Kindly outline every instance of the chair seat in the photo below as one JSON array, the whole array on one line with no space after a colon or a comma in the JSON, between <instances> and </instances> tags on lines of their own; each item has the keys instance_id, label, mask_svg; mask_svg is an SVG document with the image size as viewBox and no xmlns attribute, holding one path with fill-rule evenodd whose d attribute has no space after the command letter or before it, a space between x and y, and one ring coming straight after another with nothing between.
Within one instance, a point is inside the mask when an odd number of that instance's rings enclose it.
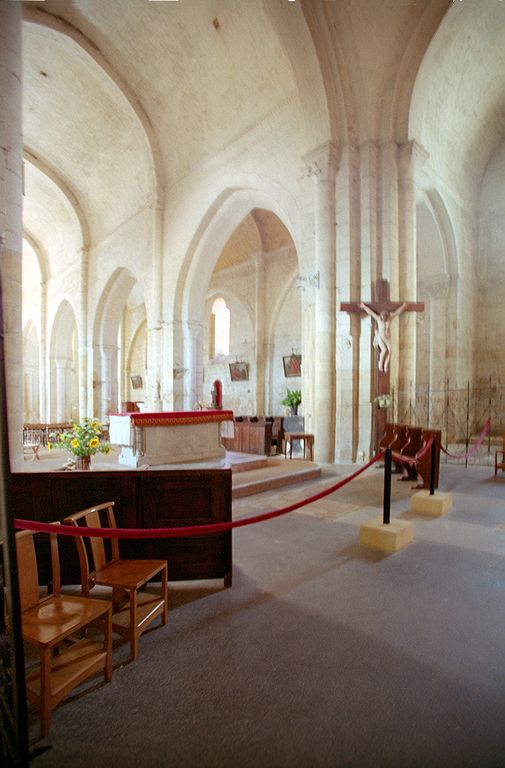
<instances>
[{"instance_id":1,"label":"chair seat","mask_svg":"<svg viewBox=\"0 0 505 768\"><path fill-rule=\"evenodd\" d=\"M28 641L41 646L52 647L58 644L71 632L76 632L88 624L107 614L109 606L101 600L59 595L50 598L23 612L22 617L22 630L24 638Z\"/></svg>"},{"instance_id":2,"label":"chair seat","mask_svg":"<svg viewBox=\"0 0 505 768\"><path fill-rule=\"evenodd\" d=\"M146 583L151 580L166 567L166 560L119 560L111 563L103 569L97 571L95 575L95 583L98 585L114 587L122 587L126 589L138 589Z\"/></svg>"}]
</instances>

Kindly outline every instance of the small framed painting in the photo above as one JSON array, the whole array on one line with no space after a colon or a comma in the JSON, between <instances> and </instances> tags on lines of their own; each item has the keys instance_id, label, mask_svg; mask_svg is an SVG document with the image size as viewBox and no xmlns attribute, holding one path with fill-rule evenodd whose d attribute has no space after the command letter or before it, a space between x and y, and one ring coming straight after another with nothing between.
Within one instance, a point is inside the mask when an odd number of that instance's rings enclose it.
<instances>
[{"instance_id":1,"label":"small framed painting","mask_svg":"<svg viewBox=\"0 0 505 768\"><path fill-rule=\"evenodd\" d=\"M229 364L230 373L231 381L248 381L249 377L249 364L245 362L236 362Z\"/></svg>"},{"instance_id":2,"label":"small framed painting","mask_svg":"<svg viewBox=\"0 0 505 768\"><path fill-rule=\"evenodd\" d=\"M283 356L283 361L284 373L285 377L297 377L301 376L301 368L302 356L294 353L288 356Z\"/></svg>"},{"instance_id":3,"label":"small framed painting","mask_svg":"<svg viewBox=\"0 0 505 768\"><path fill-rule=\"evenodd\" d=\"M133 376L131 376L131 380L132 388L134 389L138 389L142 388L143 384L142 377L137 375Z\"/></svg>"}]
</instances>

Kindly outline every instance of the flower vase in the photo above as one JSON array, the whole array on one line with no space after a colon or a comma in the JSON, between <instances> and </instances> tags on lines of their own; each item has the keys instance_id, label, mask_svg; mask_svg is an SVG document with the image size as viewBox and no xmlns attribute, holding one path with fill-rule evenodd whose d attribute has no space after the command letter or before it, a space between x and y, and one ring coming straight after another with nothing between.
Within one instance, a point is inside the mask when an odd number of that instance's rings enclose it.
<instances>
[{"instance_id":1,"label":"flower vase","mask_svg":"<svg viewBox=\"0 0 505 768\"><path fill-rule=\"evenodd\" d=\"M91 466L91 456L76 456L76 470L90 470Z\"/></svg>"}]
</instances>

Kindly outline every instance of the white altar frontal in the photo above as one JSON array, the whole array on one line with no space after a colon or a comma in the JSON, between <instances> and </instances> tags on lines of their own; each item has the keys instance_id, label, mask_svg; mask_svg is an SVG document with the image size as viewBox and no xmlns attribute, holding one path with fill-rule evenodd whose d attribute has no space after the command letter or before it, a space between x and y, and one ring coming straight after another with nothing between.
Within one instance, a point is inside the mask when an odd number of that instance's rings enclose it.
<instances>
[{"instance_id":1,"label":"white altar frontal","mask_svg":"<svg viewBox=\"0 0 505 768\"><path fill-rule=\"evenodd\" d=\"M196 411L111 414L109 427L110 443L121 446L119 464L135 467L220 460L224 457L226 452L221 442L221 437L233 437L233 411L225 410L204 410Z\"/></svg>"}]
</instances>

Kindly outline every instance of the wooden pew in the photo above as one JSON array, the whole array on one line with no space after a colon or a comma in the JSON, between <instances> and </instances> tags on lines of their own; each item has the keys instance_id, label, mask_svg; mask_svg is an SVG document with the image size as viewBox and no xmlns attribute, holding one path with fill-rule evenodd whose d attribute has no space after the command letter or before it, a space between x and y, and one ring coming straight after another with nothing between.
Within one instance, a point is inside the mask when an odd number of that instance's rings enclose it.
<instances>
[{"instance_id":1,"label":"wooden pew","mask_svg":"<svg viewBox=\"0 0 505 768\"><path fill-rule=\"evenodd\" d=\"M494 476L496 477L497 473L499 469L503 471L505 470L505 432L504 430L502 437L503 442L502 449L495 452ZM502 457L500 462L499 457Z\"/></svg>"},{"instance_id":2,"label":"wooden pew","mask_svg":"<svg viewBox=\"0 0 505 768\"><path fill-rule=\"evenodd\" d=\"M423 440L422 436L423 432L422 427L417 427L407 426L407 441L401 451L402 456L407 456L414 457L421 448ZM402 477L401 480L408 480L413 481L417 480L418 475L416 463L410 464L402 464L403 470L408 473Z\"/></svg>"},{"instance_id":3,"label":"wooden pew","mask_svg":"<svg viewBox=\"0 0 505 768\"><path fill-rule=\"evenodd\" d=\"M436 442L435 489L439 483L439 475L441 431L402 424L388 424L384 434L378 445L391 448L391 450L405 458L408 463L393 459L395 467L395 472L407 475L399 479L414 481L420 476L422 482L415 487L429 490L431 473L431 449L419 459L415 457L422 452L432 436Z\"/></svg>"},{"instance_id":4,"label":"wooden pew","mask_svg":"<svg viewBox=\"0 0 505 768\"><path fill-rule=\"evenodd\" d=\"M405 424L394 424L394 437L389 446L388 447L395 452L401 454L402 450L406 444L408 439L407 436L407 432L408 426ZM396 473L403 474L403 464L400 462L393 459L393 462L395 467L394 472Z\"/></svg>"}]
</instances>

